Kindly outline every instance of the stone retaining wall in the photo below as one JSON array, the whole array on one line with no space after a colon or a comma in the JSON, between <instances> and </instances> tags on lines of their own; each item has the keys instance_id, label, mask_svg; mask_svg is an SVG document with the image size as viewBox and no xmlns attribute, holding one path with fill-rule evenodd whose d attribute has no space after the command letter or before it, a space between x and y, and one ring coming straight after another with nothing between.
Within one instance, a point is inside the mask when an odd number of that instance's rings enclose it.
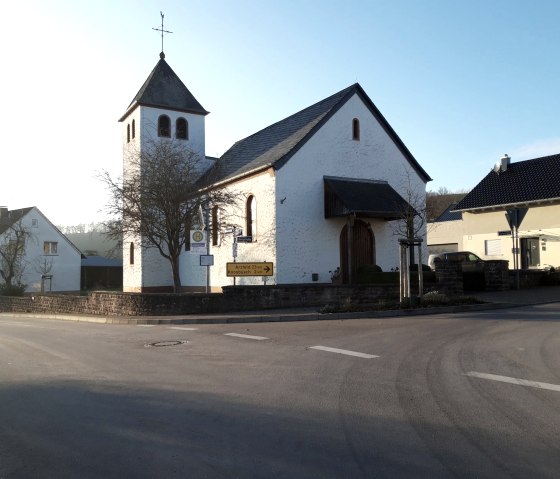
<instances>
[{"instance_id":1,"label":"stone retaining wall","mask_svg":"<svg viewBox=\"0 0 560 479\"><path fill-rule=\"evenodd\" d=\"M201 293L166 294L93 292L85 296L59 295L50 294L27 297L0 297L0 312L11 312L81 314L88 314L110 316L155 316L237 312L283 308L320 307L328 304L341 303L348 299L354 303L361 304L376 302L380 299L398 298L398 285L372 285L354 286L322 284L308 285L264 286L235 286L225 287L222 293L205 294Z\"/></svg>"}]
</instances>

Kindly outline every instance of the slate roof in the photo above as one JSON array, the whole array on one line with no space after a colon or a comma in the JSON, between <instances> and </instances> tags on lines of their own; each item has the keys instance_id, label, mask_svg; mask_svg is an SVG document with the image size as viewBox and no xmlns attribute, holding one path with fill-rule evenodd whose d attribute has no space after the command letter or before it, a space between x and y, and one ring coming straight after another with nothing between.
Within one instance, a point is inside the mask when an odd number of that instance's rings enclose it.
<instances>
[{"instance_id":1,"label":"slate roof","mask_svg":"<svg viewBox=\"0 0 560 479\"><path fill-rule=\"evenodd\" d=\"M6 216L1 218L0 223L0 234L4 233L9 227L17 222L30 212L34 208L32 207L25 208L8 211L7 212Z\"/></svg>"},{"instance_id":2,"label":"slate roof","mask_svg":"<svg viewBox=\"0 0 560 479\"><path fill-rule=\"evenodd\" d=\"M381 218L389 220L402 218L404 213L410 206L386 181L369 180L348 178L324 177L325 193L325 218L344 216L353 213L361 217Z\"/></svg>"},{"instance_id":3,"label":"slate roof","mask_svg":"<svg viewBox=\"0 0 560 479\"><path fill-rule=\"evenodd\" d=\"M455 211L460 211L498 207L520 205L548 200L560 200L560 154L548 156L519 162L510 163L505 171L490 171L482 181L456 205Z\"/></svg>"},{"instance_id":4,"label":"slate roof","mask_svg":"<svg viewBox=\"0 0 560 479\"><path fill-rule=\"evenodd\" d=\"M358 83L356 83L315 104L248 137L235 143L220 159L202 180L203 184L218 184L262 170L272 166L279 168L294 154L298 151L313 134L349 99L355 94L359 95L402 153L424 181L432 180L416 160Z\"/></svg>"},{"instance_id":5,"label":"slate roof","mask_svg":"<svg viewBox=\"0 0 560 479\"><path fill-rule=\"evenodd\" d=\"M455 207L456 207L457 203L451 203L433 222L443 222L461 220L462 218L462 213L459 211L454 211Z\"/></svg>"},{"instance_id":6,"label":"slate roof","mask_svg":"<svg viewBox=\"0 0 560 479\"><path fill-rule=\"evenodd\" d=\"M204 115L209 114L196 99L164 59L164 55L160 55L160 59L128 107L126 112L118 121L123 121L138 105L169 109L179 111Z\"/></svg>"}]
</instances>

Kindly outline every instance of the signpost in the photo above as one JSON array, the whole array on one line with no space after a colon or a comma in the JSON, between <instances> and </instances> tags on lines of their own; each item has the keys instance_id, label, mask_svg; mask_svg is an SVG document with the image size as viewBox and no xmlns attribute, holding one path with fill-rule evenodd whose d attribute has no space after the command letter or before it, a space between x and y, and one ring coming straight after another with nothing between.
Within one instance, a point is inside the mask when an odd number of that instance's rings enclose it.
<instances>
[{"instance_id":1,"label":"signpost","mask_svg":"<svg viewBox=\"0 0 560 479\"><path fill-rule=\"evenodd\" d=\"M273 262L229 262L225 264L227 268L226 271L228 277L235 276L273 276Z\"/></svg>"}]
</instances>

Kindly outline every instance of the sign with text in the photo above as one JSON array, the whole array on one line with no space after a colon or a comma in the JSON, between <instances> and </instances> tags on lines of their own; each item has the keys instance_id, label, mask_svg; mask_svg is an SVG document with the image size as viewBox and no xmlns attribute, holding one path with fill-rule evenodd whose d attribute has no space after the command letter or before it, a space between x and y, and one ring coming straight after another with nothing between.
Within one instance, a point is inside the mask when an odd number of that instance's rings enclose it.
<instances>
[{"instance_id":1,"label":"sign with text","mask_svg":"<svg viewBox=\"0 0 560 479\"><path fill-rule=\"evenodd\" d=\"M227 268L226 272L228 277L235 276L273 276L273 262L229 262L226 264Z\"/></svg>"}]
</instances>

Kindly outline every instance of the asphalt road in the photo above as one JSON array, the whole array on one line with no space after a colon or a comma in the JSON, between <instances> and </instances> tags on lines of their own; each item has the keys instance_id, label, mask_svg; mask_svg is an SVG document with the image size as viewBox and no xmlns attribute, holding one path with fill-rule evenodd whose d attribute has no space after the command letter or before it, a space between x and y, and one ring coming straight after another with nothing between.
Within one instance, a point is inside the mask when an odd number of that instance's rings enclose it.
<instances>
[{"instance_id":1,"label":"asphalt road","mask_svg":"<svg viewBox=\"0 0 560 479\"><path fill-rule=\"evenodd\" d=\"M401 477L424 478L558 478L560 471L560 303L530 307L459 315L316 322L181 326L121 326L6 317L0 317L0 478L397 478Z\"/></svg>"}]
</instances>

